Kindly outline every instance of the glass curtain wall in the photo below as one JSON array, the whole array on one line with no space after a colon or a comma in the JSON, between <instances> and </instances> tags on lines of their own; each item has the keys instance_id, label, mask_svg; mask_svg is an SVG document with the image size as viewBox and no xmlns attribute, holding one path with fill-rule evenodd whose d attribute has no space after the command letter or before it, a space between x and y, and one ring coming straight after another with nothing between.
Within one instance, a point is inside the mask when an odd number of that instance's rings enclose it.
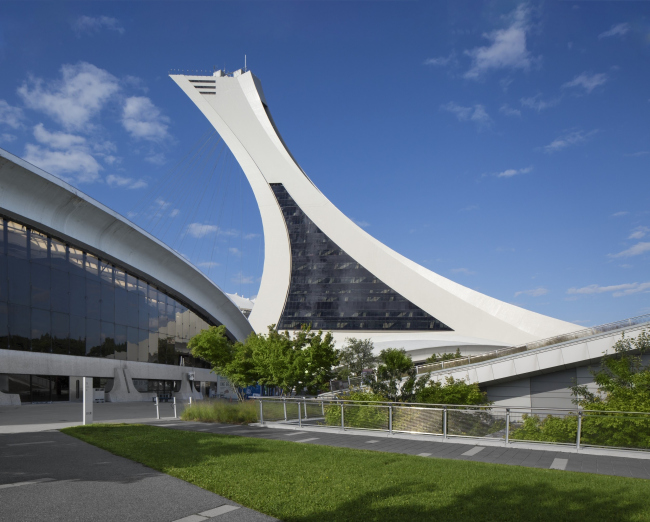
<instances>
[{"instance_id":1,"label":"glass curtain wall","mask_svg":"<svg viewBox=\"0 0 650 522\"><path fill-rule=\"evenodd\" d=\"M187 366L204 366L203 362L192 359L186 346L189 339L210 325L190 309L147 282L96 256L24 225L0 217L0 349L7 349L177 365L183 357Z\"/></svg>"},{"instance_id":2,"label":"glass curtain wall","mask_svg":"<svg viewBox=\"0 0 650 522\"><path fill-rule=\"evenodd\" d=\"M451 328L424 311L387 285L358 263L317 227L295 202L282 184L270 184L283 214L289 235L292 259L290 286L283 312L277 329L298 329L304 324L311 324L313 329L334 330L355 330L376 331L389 330L426 331L435 330L451 332Z\"/></svg>"}]
</instances>

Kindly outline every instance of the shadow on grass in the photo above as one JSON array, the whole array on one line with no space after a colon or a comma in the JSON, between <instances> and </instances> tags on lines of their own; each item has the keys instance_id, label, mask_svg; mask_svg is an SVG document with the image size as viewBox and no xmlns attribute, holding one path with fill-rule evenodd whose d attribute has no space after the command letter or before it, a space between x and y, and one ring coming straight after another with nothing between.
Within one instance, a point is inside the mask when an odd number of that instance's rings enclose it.
<instances>
[{"instance_id":1,"label":"shadow on grass","mask_svg":"<svg viewBox=\"0 0 650 522\"><path fill-rule=\"evenodd\" d=\"M178 445L178 433L172 430L143 425L125 424L101 425L82 426L63 429L62 432L115 454L143 464L160 471L170 468L185 468L204 465L215 459L226 456L259 453L266 453L268 450L240 444L241 437L230 436L223 434L209 434L197 432L183 432L184 444ZM145 430L144 444L142 430Z\"/></svg>"},{"instance_id":2,"label":"shadow on grass","mask_svg":"<svg viewBox=\"0 0 650 522\"><path fill-rule=\"evenodd\" d=\"M599 488L596 496L593 489L573 490L569 492L557 487L544 484L539 487L528 485L509 486L505 487L483 486L447 499L444 506L426 504L425 499L433 490L415 482L379 489L361 495L330 510L316 511L307 515L285 517L285 522L350 521L356 520L371 521L548 521L617 521L650 520L650 504L645 497L631 501L626 499L621 487L605 491Z\"/></svg>"}]
</instances>

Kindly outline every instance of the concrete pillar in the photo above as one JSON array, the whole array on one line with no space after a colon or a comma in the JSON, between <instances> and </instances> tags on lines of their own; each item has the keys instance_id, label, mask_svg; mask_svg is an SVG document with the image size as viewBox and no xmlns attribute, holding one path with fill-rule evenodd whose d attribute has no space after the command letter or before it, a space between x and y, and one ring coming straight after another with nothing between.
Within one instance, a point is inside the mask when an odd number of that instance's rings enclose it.
<instances>
[{"instance_id":1,"label":"concrete pillar","mask_svg":"<svg viewBox=\"0 0 650 522\"><path fill-rule=\"evenodd\" d=\"M136 390L129 370L126 367L114 368L114 378L112 390L104 395L106 402L133 402L146 400L141 393Z\"/></svg>"},{"instance_id":2,"label":"concrete pillar","mask_svg":"<svg viewBox=\"0 0 650 522\"><path fill-rule=\"evenodd\" d=\"M191 396L193 400L203 400L203 395L194 388L194 382L189 380L187 371L182 374L181 385L179 392L174 392L172 396L178 399L176 400L188 401Z\"/></svg>"}]
</instances>

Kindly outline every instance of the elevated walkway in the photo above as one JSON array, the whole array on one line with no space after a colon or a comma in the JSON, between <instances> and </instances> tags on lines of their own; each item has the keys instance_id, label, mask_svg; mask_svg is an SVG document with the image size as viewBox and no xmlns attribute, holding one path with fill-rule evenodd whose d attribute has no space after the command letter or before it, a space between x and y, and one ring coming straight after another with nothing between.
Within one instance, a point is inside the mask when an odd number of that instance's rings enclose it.
<instances>
[{"instance_id":1,"label":"elevated walkway","mask_svg":"<svg viewBox=\"0 0 650 522\"><path fill-rule=\"evenodd\" d=\"M643 330L650 327L650 314L632 318L542 340L518 346L442 362L418 366L418 374L430 373L432 380L441 381L451 377L482 385L491 384L533 375L577 367L596 362L611 349L624 333L629 337L635 336Z\"/></svg>"}]
</instances>

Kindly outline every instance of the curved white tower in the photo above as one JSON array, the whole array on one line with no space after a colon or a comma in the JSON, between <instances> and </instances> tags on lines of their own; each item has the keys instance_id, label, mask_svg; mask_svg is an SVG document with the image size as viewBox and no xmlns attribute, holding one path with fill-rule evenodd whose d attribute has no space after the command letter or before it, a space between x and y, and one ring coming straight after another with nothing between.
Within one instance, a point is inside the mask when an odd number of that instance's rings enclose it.
<instances>
[{"instance_id":1,"label":"curved white tower","mask_svg":"<svg viewBox=\"0 0 650 522\"><path fill-rule=\"evenodd\" d=\"M249 320L256 331L264 332L268 325L275 324L281 329L299 329L301 323L311 323L314 329L332 330L338 341L347 337L372 338L377 349L389 346L406 348L418 360L430 354L460 347L463 352L483 351L486 347L514 345L577 330L579 326L535 313L492 298L455 283L407 259L378 241L348 218L323 195L296 162L274 124L259 80L249 71L239 70L229 76L218 70L213 76L170 75L173 79L204 114L226 143L241 166L253 190L260 209L264 229L265 255L261 286Z\"/></svg>"}]
</instances>

